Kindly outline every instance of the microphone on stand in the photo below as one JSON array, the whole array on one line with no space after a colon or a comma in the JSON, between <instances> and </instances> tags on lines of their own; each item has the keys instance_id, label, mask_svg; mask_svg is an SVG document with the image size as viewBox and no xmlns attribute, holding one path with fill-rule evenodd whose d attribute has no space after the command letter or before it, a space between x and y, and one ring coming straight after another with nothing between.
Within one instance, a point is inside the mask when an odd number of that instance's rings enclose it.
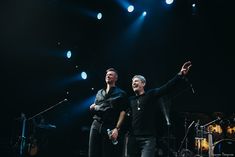
<instances>
[{"instance_id":1,"label":"microphone on stand","mask_svg":"<svg viewBox=\"0 0 235 157\"><path fill-rule=\"evenodd\" d=\"M191 90L194 95L195 93L195 91L192 85L192 83L190 83Z\"/></svg>"},{"instance_id":2,"label":"microphone on stand","mask_svg":"<svg viewBox=\"0 0 235 157\"><path fill-rule=\"evenodd\" d=\"M188 78L185 78L186 81L189 85L193 94L195 94L195 91L192 84L189 80Z\"/></svg>"},{"instance_id":3,"label":"microphone on stand","mask_svg":"<svg viewBox=\"0 0 235 157\"><path fill-rule=\"evenodd\" d=\"M58 103L56 104L62 104L60 103L66 102L69 100L65 98L65 99L61 101Z\"/></svg>"}]
</instances>

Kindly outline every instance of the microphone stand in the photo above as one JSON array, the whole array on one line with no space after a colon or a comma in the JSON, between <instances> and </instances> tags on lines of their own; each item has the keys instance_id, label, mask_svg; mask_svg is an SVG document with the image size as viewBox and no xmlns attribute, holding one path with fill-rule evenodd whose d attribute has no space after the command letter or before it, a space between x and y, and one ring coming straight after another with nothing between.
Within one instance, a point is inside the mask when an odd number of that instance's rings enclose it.
<instances>
[{"instance_id":1,"label":"microphone stand","mask_svg":"<svg viewBox=\"0 0 235 157\"><path fill-rule=\"evenodd\" d=\"M63 103L64 102L68 101L69 100L65 99L52 106L42 111L27 119L24 113L21 114L21 118L23 122L22 123L22 131L21 136L20 151L20 157L23 157L23 151L25 147L26 136L25 135L26 121L32 120L34 118L50 110Z\"/></svg>"},{"instance_id":2,"label":"microphone stand","mask_svg":"<svg viewBox=\"0 0 235 157\"><path fill-rule=\"evenodd\" d=\"M210 122L205 124L206 125L199 126L202 128L204 128L209 125L219 120L221 120L221 118L220 117L216 117L218 118Z\"/></svg>"},{"instance_id":3,"label":"microphone stand","mask_svg":"<svg viewBox=\"0 0 235 157\"><path fill-rule=\"evenodd\" d=\"M64 102L68 101L69 100L65 99L52 106L42 111L27 119L28 120L30 120L48 111L54 108Z\"/></svg>"},{"instance_id":4,"label":"microphone stand","mask_svg":"<svg viewBox=\"0 0 235 157\"><path fill-rule=\"evenodd\" d=\"M25 132L26 120L27 120L24 113L21 113L22 125L21 141L20 144L20 157L24 156L23 155L23 151L25 146L25 139L26 141Z\"/></svg>"},{"instance_id":5,"label":"microphone stand","mask_svg":"<svg viewBox=\"0 0 235 157\"><path fill-rule=\"evenodd\" d=\"M194 122L193 120L190 125L189 125L187 129L187 121L186 123L187 119L185 117L185 135L181 142L181 144L178 150L178 152L179 154L182 147L184 142L185 142L185 150L187 150L187 144L188 142L187 137L189 130L193 124Z\"/></svg>"}]
</instances>

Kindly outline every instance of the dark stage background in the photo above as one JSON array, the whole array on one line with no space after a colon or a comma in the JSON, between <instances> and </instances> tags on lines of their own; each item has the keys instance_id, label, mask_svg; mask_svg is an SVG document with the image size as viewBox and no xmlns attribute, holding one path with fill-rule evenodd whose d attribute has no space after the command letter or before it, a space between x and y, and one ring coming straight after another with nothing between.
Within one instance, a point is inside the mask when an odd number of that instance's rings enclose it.
<instances>
[{"instance_id":1,"label":"dark stage background","mask_svg":"<svg viewBox=\"0 0 235 157\"><path fill-rule=\"evenodd\" d=\"M1 55L0 59L1 73L1 113L0 150L4 156L12 156L16 142L21 130L20 116L22 112L29 118L65 99L69 100L60 104L43 114L47 123L55 125L57 129L36 129L48 140L42 144L52 156L86 156L89 128L92 119L88 109L94 95L104 84L105 70L110 67L118 68L119 74L118 85L132 95L131 86L131 79L134 74L141 74L147 77L147 89L158 87L174 76L180 69L181 65L186 61L191 60L193 65L189 74L189 79L196 93L193 94L190 88L181 93L174 99L167 103L170 108L170 117L172 125L170 131L175 138L173 146L177 149L183 136L185 114L189 123L193 120L199 119L203 121L208 118L213 121L213 112L222 112L226 117L232 116L235 110L234 99L234 39L235 33L234 28L234 9L231 1L211 0L196 0L196 12L192 16L192 0L176 0L168 7L163 0L128 1L136 5L134 13L129 13L114 0L2 0L0 4L0 47ZM158 117L163 118L162 123L157 124L161 130L160 137L165 137L166 123L163 116ZM90 12L103 12L103 18L98 20L90 15ZM136 22L143 10L147 10L147 15L141 23ZM88 76L87 80L79 80L78 76L81 71L86 71ZM32 131L32 121L28 121L26 136L30 135ZM69 49L73 53L70 59L66 58L66 53Z\"/></svg>"}]
</instances>

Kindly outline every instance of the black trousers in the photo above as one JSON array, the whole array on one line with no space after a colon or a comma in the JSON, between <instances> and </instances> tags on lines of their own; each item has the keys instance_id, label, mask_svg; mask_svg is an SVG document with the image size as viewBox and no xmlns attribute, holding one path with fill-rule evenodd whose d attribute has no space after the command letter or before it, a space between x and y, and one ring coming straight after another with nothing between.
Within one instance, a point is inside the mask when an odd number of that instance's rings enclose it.
<instances>
[{"instance_id":1,"label":"black trousers","mask_svg":"<svg viewBox=\"0 0 235 157\"><path fill-rule=\"evenodd\" d=\"M119 132L118 142L117 146L116 144L115 146L109 138L106 130L107 128L104 127L103 123L100 122L96 120L94 120L92 124L90 129L89 144L88 156L91 157L121 157L123 156L124 144L124 138ZM113 129L114 128L110 128L108 129Z\"/></svg>"},{"instance_id":2,"label":"black trousers","mask_svg":"<svg viewBox=\"0 0 235 157\"><path fill-rule=\"evenodd\" d=\"M127 150L128 156L129 157L153 157L155 156L156 138L157 137L151 136L136 136L130 135L128 138Z\"/></svg>"}]
</instances>

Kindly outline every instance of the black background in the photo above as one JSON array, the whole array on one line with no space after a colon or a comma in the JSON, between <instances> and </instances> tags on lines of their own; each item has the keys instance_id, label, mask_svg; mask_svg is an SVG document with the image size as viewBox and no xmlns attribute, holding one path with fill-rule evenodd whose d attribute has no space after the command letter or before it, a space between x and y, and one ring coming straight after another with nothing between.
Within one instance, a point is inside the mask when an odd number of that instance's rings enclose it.
<instances>
[{"instance_id":1,"label":"black background","mask_svg":"<svg viewBox=\"0 0 235 157\"><path fill-rule=\"evenodd\" d=\"M118 85L132 95L131 86L131 79L134 74L143 74L147 80L147 89L160 86L175 75L180 69L184 62L190 60L193 65L188 76L195 90L195 94L189 89L180 94L171 102L170 115L174 120L172 133L176 135L183 128L185 112L194 113L204 113L213 120L213 112L222 112L226 117L230 117L235 110L233 98L234 88L234 28L234 15L232 1L208 0L196 0L197 9L195 15L192 15L191 5L193 1L187 0L176 0L171 6L167 6L163 0L132 1L136 6L134 13L129 13L114 0L20 0L1 1L0 17L1 87L1 150L5 152L11 152L11 147L20 131L20 126L18 119L23 112L28 118L58 103L66 98L68 102L63 103L43 114L50 123L56 124L57 128L53 134L53 145L49 148L59 155L79 156L86 147L88 140L87 136L91 119L88 107L81 107L82 102L94 94L104 86L104 80L105 70L110 67L116 68L119 72L119 78ZM135 32L130 27L145 9L147 14L140 28ZM88 15L88 11L93 12L103 11L103 17L100 21ZM73 78L82 71L86 71L88 75L88 80L77 80ZM73 57L67 60L66 53L70 49ZM199 115L188 120L203 119ZM176 137L178 146L182 133Z\"/></svg>"}]
</instances>

